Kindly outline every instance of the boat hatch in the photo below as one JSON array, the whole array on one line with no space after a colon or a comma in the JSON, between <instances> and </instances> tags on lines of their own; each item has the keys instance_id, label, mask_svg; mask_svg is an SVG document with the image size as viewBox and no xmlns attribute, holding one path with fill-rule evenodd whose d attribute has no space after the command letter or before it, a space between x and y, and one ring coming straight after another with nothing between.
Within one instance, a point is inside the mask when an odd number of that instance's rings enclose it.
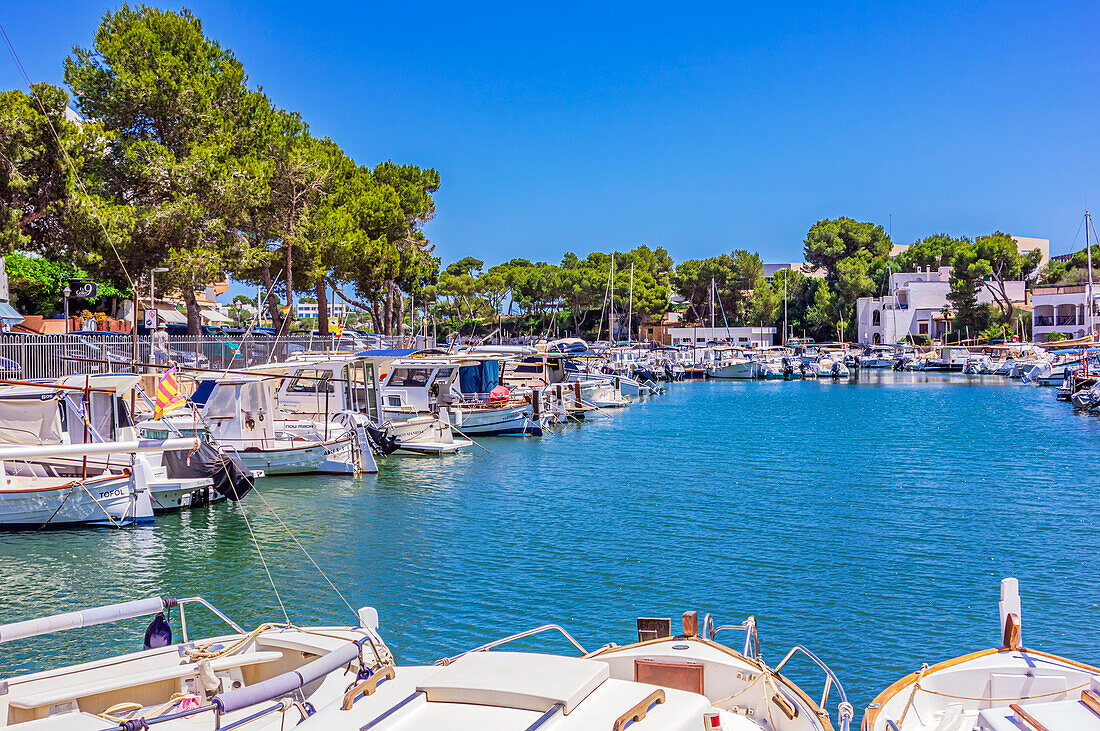
<instances>
[{"instance_id":1,"label":"boat hatch","mask_svg":"<svg viewBox=\"0 0 1100 731\"><path fill-rule=\"evenodd\" d=\"M586 697L610 676L610 666L604 662L559 656L494 651L469 653L427 679L416 690L423 693L429 702L456 703L520 709L543 713L559 705L567 715Z\"/></svg>"}]
</instances>

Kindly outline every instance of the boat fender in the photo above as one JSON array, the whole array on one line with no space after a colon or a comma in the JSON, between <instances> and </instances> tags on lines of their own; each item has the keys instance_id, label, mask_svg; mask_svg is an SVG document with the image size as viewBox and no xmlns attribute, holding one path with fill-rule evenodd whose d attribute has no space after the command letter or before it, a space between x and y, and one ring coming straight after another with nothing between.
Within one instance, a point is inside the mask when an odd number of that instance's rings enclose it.
<instances>
[{"instance_id":1,"label":"boat fender","mask_svg":"<svg viewBox=\"0 0 1100 731\"><path fill-rule=\"evenodd\" d=\"M711 711L703 714L704 728L707 731L722 731L722 727L720 713Z\"/></svg>"},{"instance_id":2,"label":"boat fender","mask_svg":"<svg viewBox=\"0 0 1100 731\"><path fill-rule=\"evenodd\" d=\"M149 650L168 646L172 644L172 634L171 627L166 618L164 613L162 612L157 614L147 627L144 640L144 649Z\"/></svg>"}]
</instances>

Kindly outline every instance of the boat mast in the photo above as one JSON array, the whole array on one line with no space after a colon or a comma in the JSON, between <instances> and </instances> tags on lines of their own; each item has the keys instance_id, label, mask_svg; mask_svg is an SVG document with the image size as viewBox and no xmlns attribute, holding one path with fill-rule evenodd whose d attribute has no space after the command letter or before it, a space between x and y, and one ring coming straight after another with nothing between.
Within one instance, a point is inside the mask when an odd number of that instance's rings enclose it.
<instances>
[{"instance_id":1,"label":"boat mast","mask_svg":"<svg viewBox=\"0 0 1100 731\"><path fill-rule=\"evenodd\" d=\"M628 320L628 342L632 342L632 313L633 291L634 267L634 262L631 263L630 286Z\"/></svg>"},{"instance_id":2,"label":"boat mast","mask_svg":"<svg viewBox=\"0 0 1100 731\"><path fill-rule=\"evenodd\" d=\"M783 297L784 301L784 330L781 342L781 345L785 346L788 338L788 313L787 290L787 274L789 270L784 270L784 275L783 279L784 287L784 293Z\"/></svg>"},{"instance_id":3,"label":"boat mast","mask_svg":"<svg viewBox=\"0 0 1100 731\"><path fill-rule=\"evenodd\" d=\"M714 299L715 281L713 277L712 278L710 292L710 310L711 326L711 330L713 330L715 326L714 309Z\"/></svg>"},{"instance_id":4,"label":"boat mast","mask_svg":"<svg viewBox=\"0 0 1100 731\"><path fill-rule=\"evenodd\" d=\"M1094 338L1093 297L1093 274L1091 252L1091 241L1089 236L1090 226L1090 214L1086 209L1085 216L1085 221L1086 243L1088 274L1087 301L1086 305L1088 317L1087 321L1088 325L1088 337L1090 344Z\"/></svg>"},{"instance_id":5,"label":"boat mast","mask_svg":"<svg viewBox=\"0 0 1100 731\"><path fill-rule=\"evenodd\" d=\"M609 341L612 346L615 341L614 301L615 277L615 261L613 252L611 261L610 282L610 303L609 326Z\"/></svg>"}]
</instances>

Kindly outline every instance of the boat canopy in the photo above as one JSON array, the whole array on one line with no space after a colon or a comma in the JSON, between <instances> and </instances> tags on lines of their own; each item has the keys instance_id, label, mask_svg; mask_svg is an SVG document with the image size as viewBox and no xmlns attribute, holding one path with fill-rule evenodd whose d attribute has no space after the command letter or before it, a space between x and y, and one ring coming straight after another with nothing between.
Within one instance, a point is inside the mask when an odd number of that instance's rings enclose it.
<instances>
[{"instance_id":1,"label":"boat canopy","mask_svg":"<svg viewBox=\"0 0 1100 731\"><path fill-rule=\"evenodd\" d=\"M486 360L473 365L466 365L461 367L459 373L459 388L462 393L469 394L488 393L499 384L500 374L499 362L494 360Z\"/></svg>"},{"instance_id":2,"label":"boat canopy","mask_svg":"<svg viewBox=\"0 0 1100 731\"><path fill-rule=\"evenodd\" d=\"M0 441L5 443L24 444L59 444L62 440L63 429L59 404L63 397L62 393L45 389L38 393L17 393L0 394Z\"/></svg>"}]
</instances>

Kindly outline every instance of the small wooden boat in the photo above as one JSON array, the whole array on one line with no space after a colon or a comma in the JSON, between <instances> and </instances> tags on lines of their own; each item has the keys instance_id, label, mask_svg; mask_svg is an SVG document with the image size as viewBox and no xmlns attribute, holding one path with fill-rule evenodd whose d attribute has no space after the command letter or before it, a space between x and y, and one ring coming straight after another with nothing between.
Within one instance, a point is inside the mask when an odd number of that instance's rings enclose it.
<instances>
[{"instance_id":1,"label":"small wooden boat","mask_svg":"<svg viewBox=\"0 0 1100 731\"><path fill-rule=\"evenodd\" d=\"M246 731L264 731L295 727L316 708L341 702L349 690L384 666L392 666L392 655L377 633L377 613L371 608L360 609L358 627L299 627L288 624L264 624L248 632L200 596L177 599L154 597L0 625L1 643L156 614L143 639L135 637L136 646L144 649L110 658L7 677L0 686L0 727L30 731L138 731L142 729L185 729L195 731L236 728ZM188 637L186 607L204 607L232 628L229 633L197 641ZM177 612L182 642L173 644L172 611Z\"/></svg>"},{"instance_id":2,"label":"small wooden boat","mask_svg":"<svg viewBox=\"0 0 1100 731\"><path fill-rule=\"evenodd\" d=\"M1002 642L1000 647L978 651L932 665L926 665L896 682L877 696L867 709L862 722L862 731L1100 731L1100 669L1055 655L1021 647L1021 612L1017 579L1002 580L1000 606Z\"/></svg>"},{"instance_id":3,"label":"small wooden boat","mask_svg":"<svg viewBox=\"0 0 1100 731\"><path fill-rule=\"evenodd\" d=\"M700 635L697 615L691 611L684 617L684 634L671 636L671 620L639 620L639 642L621 647L611 644L589 653L559 625L548 625L497 640L428 666L391 666L374 675L380 679L343 704L322 709L299 727L303 731L489 729L496 731L562 730L657 731L833 731L828 713L798 687L762 662L757 651L755 621L717 629L706 619ZM498 650L502 645L546 632L557 632L581 652L581 657ZM745 654L716 642L713 635L733 628L747 631ZM832 672L809 652L805 653L827 673L822 703L834 685L843 700L843 691ZM846 731L853 712L850 705L841 701L839 731ZM782 666L802 647L794 649Z\"/></svg>"}]
</instances>

